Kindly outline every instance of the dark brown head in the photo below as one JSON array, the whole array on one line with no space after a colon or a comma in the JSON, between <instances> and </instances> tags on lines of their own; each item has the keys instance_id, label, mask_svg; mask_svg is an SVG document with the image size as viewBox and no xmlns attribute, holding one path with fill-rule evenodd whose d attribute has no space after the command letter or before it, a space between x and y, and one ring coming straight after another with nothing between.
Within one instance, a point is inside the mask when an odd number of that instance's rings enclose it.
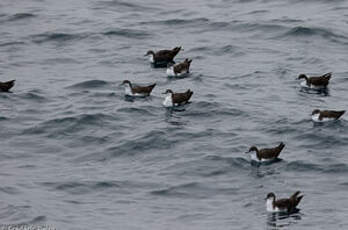
<instances>
[{"instance_id":1,"label":"dark brown head","mask_svg":"<svg viewBox=\"0 0 348 230\"><path fill-rule=\"evenodd\" d=\"M173 94L173 91L171 89L167 89L164 93L161 94Z\"/></svg>"},{"instance_id":2,"label":"dark brown head","mask_svg":"<svg viewBox=\"0 0 348 230\"><path fill-rule=\"evenodd\" d=\"M124 80L121 85L123 85L127 84L131 86L131 82L128 80Z\"/></svg>"},{"instance_id":3,"label":"dark brown head","mask_svg":"<svg viewBox=\"0 0 348 230\"><path fill-rule=\"evenodd\" d=\"M308 79L306 75L304 74L300 74L298 77L298 79Z\"/></svg>"},{"instance_id":4,"label":"dark brown head","mask_svg":"<svg viewBox=\"0 0 348 230\"><path fill-rule=\"evenodd\" d=\"M155 54L154 51L150 50L143 56L147 56L151 54L154 55Z\"/></svg>"},{"instance_id":5,"label":"dark brown head","mask_svg":"<svg viewBox=\"0 0 348 230\"><path fill-rule=\"evenodd\" d=\"M251 153L249 152L256 151L257 153L258 150L256 146L251 146L253 147L250 147L249 151L245 153Z\"/></svg>"},{"instance_id":6,"label":"dark brown head","mask_svg":"<svg viewBox=\"0 0 348 230\"><path fill-rule=\"evenodd\" d=\"M272 192L270 193L268 193L266 198L264 199L266 200L271 199L275 200L276 197L274 193Z\"/></svg>"},{"instance_id":7,"label":"dark brown head","mask_svg":"<svg viewBox=\"0 0 348 230\"><path fill-rule=\"evenodd\" d=\"M318 109L316 109L312 111L312 115L319 114L320 112L320 110Z\"/></svg>"}]
</instances>

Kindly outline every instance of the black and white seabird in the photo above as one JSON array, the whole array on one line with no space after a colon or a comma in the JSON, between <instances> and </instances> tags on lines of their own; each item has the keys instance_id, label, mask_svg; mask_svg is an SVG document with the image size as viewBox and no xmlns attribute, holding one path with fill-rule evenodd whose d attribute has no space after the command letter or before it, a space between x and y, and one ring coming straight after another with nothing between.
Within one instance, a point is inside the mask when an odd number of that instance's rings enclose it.
<instances>
[{"instance_id":1,"label":"black and white seabird","mask_svg":"<svg viewBox=\"0 0 348 230\"><path fill-rule=\"evenodd\" d=\"M278 157L285 146L286 145L282 142L276 147L272 148L268 148L260 149L260 150L255 146L250 147L249 151L245 153L250 153L251 155L251 159L257 161L261 162L262 161L270 161L275 159L278 158ZM255 151L255 154L250 152Z\"/></svg>"},{"instance_id":2,"label":"black and white seabird","mask_svg":"<svg viewBox=\"0 0 348 230\"><path fill-rule=\"evenodd\" d=\"M145 56L149 56L150 54L150 62L155 65L162 66L163 64L163 67L167 66L168 63L174 63L173 59L179 52L182 48L181 45L180 47L176 47L171 50L162 50L155 52L151 50L148 51L145 55Z\"/></svg>"},{"instance_id":3,"label":"black and white seabird","mask_svg":"<svg viewBox=\"0 0 348 230\"><path fill-rule=\"evenodd\" d=\"M163 105L166 107L170 107L177 106L188 103L193 93L194 92L189 89L183 93L174 93L172 90L168 89L162 94L166 94L165 100L163 101Z\"/></svg>"},{"instance_id":4,"label":"black and white seabird","mask_svg":"<svg viewBox=\"0 0 348 230\"><path fill-rule=\"evenodd\" d=\"M345 110L340 111L328 110L324 110L315 109L312 113L312 120L315 122L322 122L338 120L345 112Z\"/></svg>"},{"instance_id":5,"label":"black and white seabird","mask_svg":"<svg viewBox=\"0 0 348 230\"><path fill-rule=\"evenodd\" d=\"M301 86L309 88L316 89L326 88L332 75L332 73L327 73L321 76L315 76L309 77L304 74L300 74L298 77L298 79L304 79L306 80L301 83Z\"/></svg>"},{"instance_id":6,"label":"black and white seabird","mask_svg":"<svg viewBox=\"0 0 348 230\"><path fill-rule=\"evenodd\" d=\"M183 76L181 75L185 74L189 73L190 65L192 61L192 59L188 59L186 58L183 62L176 64L169 63L166 72L168 76L176 77L177 76Z\"/></svg>"},{"instance_id":7,"label":"black and white seabird","mask_svg":"<svg viewBox=\"0 0 348 230\"><path fill-rule=\"evenodd\" d=\"M0 82L0 92L9 92L10 89L14 86L15 80L11 80L11 81L4 82Z\"/></svg>"},{"instance_id":8,"label":"black and white seabird","mask_svg":"<svg viewBox=\"0 0 348 230\"><path fill-rule=\"evenodd\" d=\"M297 191L289 198L285 198L276 200L276 197L274 193L268 193L267 197L266 198L266 208L268 212L286 212L291 213L295 211L297 206L300 202L303 197L303 195L299 196L300 192L301 191Z\"/></svg>"},{"instance_id":9,"label":"black and white seabird","mask_svg":"<svg viewBox=\"0 0 348 230\"><path fill-rule=\"evenodd\" d=\"M122 84L120 85L124 85L125 89L125 94L128 96L136 96L145 97L150 95L153 89L156 85L156 83L148 86L133 86L131 82L128 80L124 80Z\"/></svg>"}]
</instances>

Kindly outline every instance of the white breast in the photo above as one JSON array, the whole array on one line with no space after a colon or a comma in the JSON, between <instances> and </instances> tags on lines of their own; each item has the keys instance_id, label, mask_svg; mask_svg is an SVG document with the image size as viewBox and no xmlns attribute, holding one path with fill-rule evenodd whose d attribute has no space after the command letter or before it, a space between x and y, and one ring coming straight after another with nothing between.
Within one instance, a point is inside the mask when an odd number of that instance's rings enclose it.
<instances>
[{"instance_id":1,"label":"white breast","mask_svg":"<svg viewBox=\"0 0 348 230\"><path fill-rule=\"evenodd\" d=\"M255 151L253 151L249 153L250 157L250 158L252 161L261 162L266 162L271 161L275 158L267 159L263 159L259 160Z\"/></svg>"},{"instance_id":2,"label":"white breast","mask_svg":"<svg viewBox=\"0 0 348 230\"><path fill-rule=\"evenodd\" d=\"M164 102L163 100L163 105L166 107L173 107L172 95L170 94L168 94L165 98Z\"/></svg>"},{"instance_id":3,"label":"white breast","mask_svg":"<svg viewBox=\"0 0 348 230\"><path fill-rule=\"evenodd\" d=\"M288 210L286 209L279 209L278 207L274 207L273 209L273 198L270 198L266 200L266 210L269 212L285 212Z\"/></svg>"},{"instance_id":4,"label":"white breast","mask_svg":"<svg viewBox=\"0 0 348 230\"><path fill-rule=\"evenodd\" d=\"M175 72L174 71L174 67L172 66L168 68L167 68L166 72L167 76L172 77L176 76Z\"/></svg>"},{"instance_id":5,"label":"white breast","mask_svg":"<svg viewBox=\"0 0 348 230\"><path fill-rule=\"evenodd\" d=\"M150 54L149 59L149 60L151 63L155 63L153 54Z\"/></svg>"},{"instance_id":6,"label":"white breast","mask_svg":"<svg viewBox=\"0 0 348 230\"><path fill-rule=\"evenodd\" d=\"M319 90L324 88L326 87L320 86L315 86L310 84L309 86L308 86L306 81L303 81L300 83L301 87L302 87L310 89L315 89Z\"/></svg>"},{"instance_id":7,"label":"white breast","mask_svg":"<svg viewBox=\"0 0 348 230\"><path fill-rule=\"evenodd\" d=\"M124 88L125 86L125 95L132 96L134 96L130 87L128 84L125 84Z\"/></svg>"},{"instance_id":8,"label":"white breast","mask_svg":"<svg viewBox=\"0 0 348 230\"><path fill-rule=\"evenodd\" d=\"M269 212L276 212L280 210L276 207L277 208L273 208L273 198L270 198L266 200L266 210Z\"/></svg>"},{"instance_id":9,"label":"white breast","mask_svg":"<svg viewBox=\"0 0 348 230\"><path fill-rule=\"evenodd\" d=\"M315 122L326 122L336 120L333 118L324 118L321 120L319 120L320 113L319 115L319 113L317 114L312 115L312 120Z\"/></svg>"}]
</instances>

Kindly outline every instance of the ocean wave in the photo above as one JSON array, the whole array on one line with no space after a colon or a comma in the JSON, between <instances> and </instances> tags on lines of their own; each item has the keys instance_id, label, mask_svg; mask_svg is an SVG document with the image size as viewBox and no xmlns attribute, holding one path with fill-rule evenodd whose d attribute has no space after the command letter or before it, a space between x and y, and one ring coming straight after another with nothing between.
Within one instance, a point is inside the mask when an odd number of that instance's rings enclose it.
<instances>
[{"instance_id":1,"label":"ocean wave","mask_svg":"<svg viewBox=\"0 0 348 230\"><path fill-rule=\"evenodd\" d=\"M51 190L56 191L63 191L67 193L72 194L78 195L83 194L92 193L108 189L110 189L114 188L118 189L122 187L117 181L83 181L79 182L75 181L72 181L68 182L44 182L38 183L42 186L47 187Z\"/></svg>"},{"instance_id":2,"label":"ocean wave","mask_svg":"<svg viewBox=\"0 0 348 230\"><path fill-rule=\"evenodd\" d=\"M56 138L59 135L68 136L79 131L83 130L87 127L95 126L99 127L114 119L114 116L108 115L101 113L97 113L95 114L82 114L74 116L64 117L52 119L38 124L33 127L28 128L23 131L22 135L33 135L44 134L48 137Z\"/></svg>"},{"instance_id":3,"label":"ocean wave","mask_svg":"<svg viewBox=\"0 0 348 230\"><path fill-rule=\"evenodd\" d=\"M24 45L27 43L20 41L11 41L13 42L8 42L0 43L0 47L11 46Z\"/></svg>"},{"instance_id":4,"label":"ocean wave","mask_svg":"<svg viewBox=\"0 0 348 230\"><path fill-rule=\"evenodd\" d=\"M287 163L285 167L286 170L301 172L311 171L325 173L339 173L339 174L348 172L348 165L343 163L335 164L331 164L321 165L302 161L298 160L299 161L295 161Z\"/></svg>"},{"instance_id":5,"label":"ocean wave","mask_svg":"<svg viewBox=\"0 0 348 230\"><path fill-rule=\"evenodd\" d=\"M9 21L12 21L26 19L36 17L36 15L31 13L17 13L15 14L11 16L10 15Z\"/></svg>"},{"instance_id":6,"label":"ocean wave","mask_svg":"<svg viewBox=\"0 0 348 230\"><path fill-rule=\"evenodd\" d=\"M172 19L161 20L151 21L147 21L141 22L138 24L143 25L159 25L170 26L179 27L191 25L202 25L209 22L209 20L208 18L200 17L202 18L184 19L176 19L178 18Z\"/></svg>"},{"instance_id":7,"label":"ocean wave","mask_svg":"<svg viewBox=\"0 0 348 230\"><path fill-rule=\"evenodd\" d=\"M32 35L31 36L31 41L35 43L55 42L64 42L68 41L77 40L88 37L90 35L86 34L73 34L67 33L51 32L48 32L44 33Z\"/></svg>"},{"instance_id":8,"label":"ocean wave","mask_svg":"<svg viewBox=\"0 0 348 230\"><path fill-rule=\"evenodd\" d=\"M287 30L285 33L280 36L278 36L278 38L297 37L309 37L316 36L321 37L327 39L331 39L338 42L339 41L347 43L348 42L347 37L336 33L327 28L313 27L297 26Z\"/></svg>"},{"instance_id":9,"label":"ocean wave","mask_svg":"<svg viewBox=\"0 0 348 230\"><path fill-rule=\"evenodd\" d=\"M0 18L0 21L1 23L6 22L10 22L22 20L28 20L28 19L36 17L37 15L30 13L15 13L17 14L9 15L4 14L0 15L1 20Z\"/></svg>"},{"instance_id":10,"label":"ocean wave","mask_svg":"<svg viewBox=\"0 0 348 230\"><path fill-rule=\"evenodd\" d=\"M145 116L155 116L158 114L152 109L155 109L151 106L143 106L141 107L125 107L117 109L117 113L121 113L130 114L135 117L138 116L144 117ZM140 99L147 100L146 98L138 98Z\"/></svg>"},{"instance_id":11,"label":"ocean wave","mask_svg":"<svg viewBox=\"0 0 348 230\"><path fill-rule=\"evenodd\" d=\"M204 187L199 183L195 182L189 182L191 183L186 183L178 185L172 186L167 187L169 188L154 190L150 192L151 195L160 196L172 197L189 198L202 198L206 197L208 193L211 193L210 188L209 191L206 187L202 188Z\"/></svg>"},{"instance_id":12,"label":"ocean wave","mask_svg":"<svg viewBox=\"0 0 348 230\"><path fill-rule=\"evenodd\" d=\"M98 1L94 8L92 9L98 9L105 10L105 6L109 8L111 7L112 8L122 12L127 11L143 11L141 12L158 9L155 7L151 7L145 4L143 5L138 4L129 2L130 1L114 0L110 0L108 1Z\"/></svg>"},{"instance_id":13,"label":"ocean wave","mask_svg":"<svg viewBox=\"0 0 348 230\"><path fill-rule=\"evenodd\" d=\"M15 195L20 193L18 189L12 186L0 186L0 192L12 195Z\"/></svg>"},{"instance_id":14,"label":"ocean wave","mask_svg":"<svg viewBox=\"0 0 348 230\"><path fill-rule=\"evenodd\" d=\"M152 36L153 35L147 32L142 30L126 29L111 29L102 33L103 35L108 36L116 36L129 38L140 39L148 38Z\"/></svg>"},{"instance_id":15,"label":"ocean wave","mask_svg":"<svg viewBox=\"0 0 348 230\"><path fill-rule=\"evenodd\" d=\"M22 94L15 94L20 98L25 100L29 100L33 102L43 102L50 101L48 100L50 99L43 95L43 94L40 90L31 90L27 92Z\"/></svg>"},{"instance_id":16,"label":"ocean wave","mask_svg":"<svg viewBox=\"0 0 348 230\"><path fill-rule=\"evenodd\" d=\"M235 108L228 107L219 102L197 101L193 102L195 103L191 103L190 110L186 110L188 111L184 115L203 118L204 117L208 117L233 116L233 117L240 116L248 116L248 114L242 110Z\"/></svg>"},{"instance_id":17,"label":"ocean wave","mask_svg":"<svg viewBox=\"0 0 348 230\"><path fill-rule=\"evenodd\" d=\"M99 80L89 80L85 81L78 83L72 85L65 88L72 88L87 89L96 88L100 88L104 87L109 84L107 81Z\"/></svg>"},{"instance_id":18,"label":"ocean wave","mask_svg":"<svg viewBox=\"0 0 348 230\"><path fill-rule=\"evenodd\" d=\"M157 150L169 149L175 145L179 140L172 140L168 138L166 132L159 130L152 130L138 137L121 141L119 144L109 147L105 151L106 155L113 157L117 157L123 155L131 156L139 154L143 154L150 151L151 152Z\"/></svg>"}]
</instances>

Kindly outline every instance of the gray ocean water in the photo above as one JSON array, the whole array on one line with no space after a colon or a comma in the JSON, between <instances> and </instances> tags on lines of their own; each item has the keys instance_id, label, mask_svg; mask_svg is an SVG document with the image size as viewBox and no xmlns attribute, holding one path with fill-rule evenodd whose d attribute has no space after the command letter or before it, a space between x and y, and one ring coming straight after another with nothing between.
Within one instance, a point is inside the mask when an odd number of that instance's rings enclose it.
<instances>
[{"instance_id":1,"label":"gray ocean water","mask_svg":"<svg viewBox=\"0 0 348 230\"><path fill-rule=\"evenodd\" d=\"M308 1L286 0L213 1L207 0L179 1L73 0L0 0L0 81L17 79L12 93L0 93L0 224L18 224L49 225L58 229L148 229L155 230L200 229L346 229L348 222L348 119L346 114L340 121L319 125L312 123L310 114L313 109L347 109L348 65L348 1L314 0ZM144 54L150 49L166 49L181 45L185 49L176 56L176 61L192 58L191 75L181 79L169 79L162 68L152 68ZM286 197L300 189L305 195L296 214L285 216L267 214L264 199L268 192L274 192L281 197ZM257 166L244 153L252 145L271 147L278 145L281 140L286 144L279 161L272 164ZM320 74L333 72L328 94L317 94L301 90L297 77L299 73ZM190 88L194 93L190 103L179 111L166 110L162 105L162 92L169 88L179 92ZM127 101L120 83L126 79L139 84L157 83L151 97Z\"/></svg>"}]
</instances>

